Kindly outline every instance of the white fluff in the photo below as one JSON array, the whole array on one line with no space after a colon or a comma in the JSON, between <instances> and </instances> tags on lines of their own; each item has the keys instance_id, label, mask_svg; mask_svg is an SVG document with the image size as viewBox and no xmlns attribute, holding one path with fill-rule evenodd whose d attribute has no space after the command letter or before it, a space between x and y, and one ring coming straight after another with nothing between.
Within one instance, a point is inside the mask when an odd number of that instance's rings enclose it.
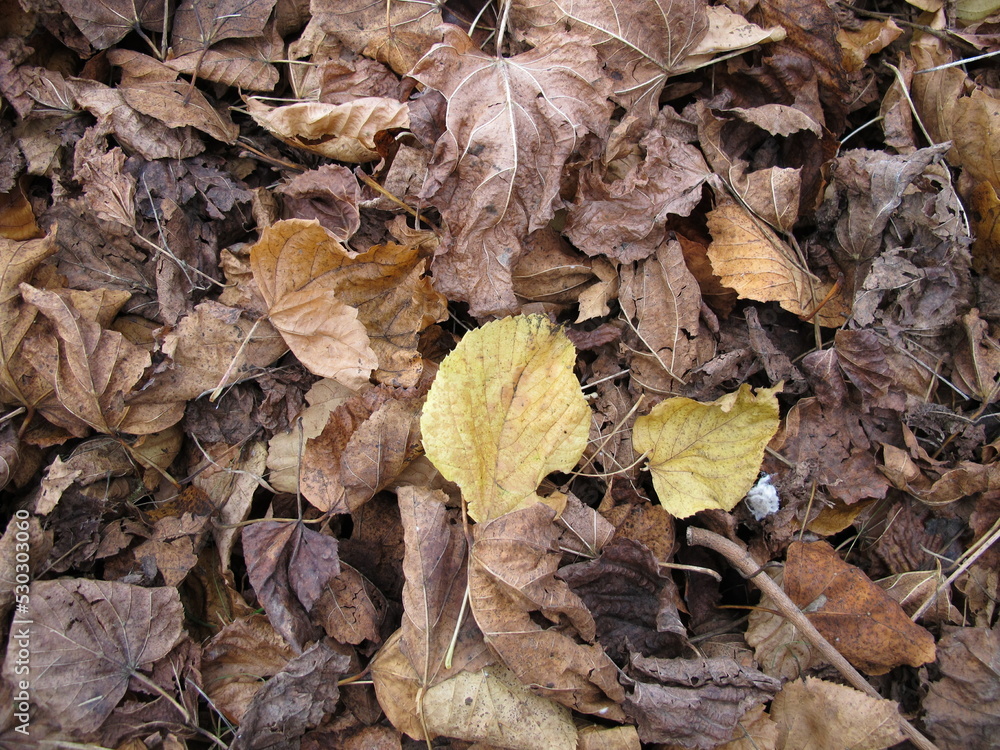
<instances>
[{"instance_id":1,"label":"white fluff","mask_svg":"<svg viewBox=\"0 0 1000 750\"><path fill-rule=\"evenodd\" d=\"M765 473L748 492L745 498L745 502L755 519L759 521L777 512L780 506L780 500L776 489L771 483L771 475Z\"/></svg>"}]
</instances>

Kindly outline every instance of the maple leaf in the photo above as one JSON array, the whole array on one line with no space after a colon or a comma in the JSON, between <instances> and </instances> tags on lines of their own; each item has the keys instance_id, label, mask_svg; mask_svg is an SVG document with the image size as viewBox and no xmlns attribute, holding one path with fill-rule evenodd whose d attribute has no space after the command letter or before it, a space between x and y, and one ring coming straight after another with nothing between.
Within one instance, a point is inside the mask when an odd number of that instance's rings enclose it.
<instances>
[{"instance_id":1,"label":"maple leaf","mask_svg":"<svg viewBox=\"0 0 1000 750\"><path fill-rule=\"evenodd\" d=\"M492 57L482 52L462 30L447 26L443 42L435 45L415 66L409 75L442 93L448 101L445 132L436 143L432 163L421 194L440 210L449 227L445 253L436 257L433 266L436 287L450 298L469 302L471 314L479 316L517 311L518 305L512 289L511 272L524 251L523 237L547 224L559 204L559 190L564 164L588 132L603 137L607 130L611 107L605 93L607 86L593 49L574 45L536 49L510 58Z\"/></svg>"},{"instance_id":2,"label":"maple leaf","mask_svg":"<svg viewBox=\"0 0 1000 750\"><path fill-rule=\"evenodd\" d=\"M782 388L761 389L753 396L749 385L743 384L736 393L731 393L708 405L684 398L673 398L662 401L647 415L636 420L633 436L635 451L648 454L654 486L661 504L677 517L683 518L708 508L731 510L754 484L763 459L764 449L778 428L778 403L775 394Z\"/></svg>"},{"instance_id":3,"label":"maple leaf","mask_svg":"<svg viewBox=\"0 0 1000 750\"><path fill-rule=\"evenodd\" d=\"M420 424L427 456L445 477L460 484L470 517L483 523L540 500L535 491L543 478L552 471L572 469L584 451L591 413L572 370L575 350L567 337L544 317L539 315L501 319L468 333L441 366L428 395Z\"/></svg>"}]
</instances>

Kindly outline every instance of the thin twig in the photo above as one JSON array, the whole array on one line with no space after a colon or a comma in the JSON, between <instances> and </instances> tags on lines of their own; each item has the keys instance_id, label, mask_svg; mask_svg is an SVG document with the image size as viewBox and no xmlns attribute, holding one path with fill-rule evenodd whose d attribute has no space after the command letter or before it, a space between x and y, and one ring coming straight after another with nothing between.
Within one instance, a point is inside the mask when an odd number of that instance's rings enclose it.
<instances>
[{"instance_id":1,"label":"thin twig","mask_svg":"<svg viewBox=\"0 0 1000 750\"><path fill-rule=\"evenodd\" d=\"M880 700L884 699L858 671L831 645L775 582L766 575L759 575L763 570L746 550L739 545L721 536L697 527L688 527L687 540L690 545L707 547L721 554L746 578L754 583L765 595L769 596L783 616L836 668L852 686L869 696ZM921 750L937 750L936 746L903 717L898 716L900 730Z\"/></svg>"}]
</instances>

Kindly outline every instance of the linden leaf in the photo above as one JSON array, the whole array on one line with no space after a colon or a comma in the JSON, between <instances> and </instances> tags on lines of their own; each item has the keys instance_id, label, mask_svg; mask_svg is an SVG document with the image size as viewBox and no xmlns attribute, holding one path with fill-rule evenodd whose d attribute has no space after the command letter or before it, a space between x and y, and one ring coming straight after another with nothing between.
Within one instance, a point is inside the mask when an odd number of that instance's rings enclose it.
<instances>
[{"instance_id":1,"label":"linden leaf","mask_svg":"<svg viewBox=\"0 0 1000 750\"><path fill-rule=\"evenodd\" d=\"M502 318L467 334L442 364L427 398L420 424L426 453L444 477L460 485L472 519L484 523L539 499L535 491L542 479L552 471L572 469L583 453L588 435L590 410L572 370L576 353L570 340L541 315Z\"/></svg>"},{"instance_id":2,"label":"linden leaf","mask_svg":"<svg viewBox=\"0 0 1000 750\"><path fill-rule=\"evenodd\" d=\"M814 316L819 324L828 327L839 327L845 322L848 306L842 294L832 288L832 284L822 282L799 262L794 253L773 231L761 222L756 222L746 210L734 203L721 205L708 214L708 225L713 238L707 253L713 269L724 285L735 290L739 297L763 302L776 301L786 310L803 318Z\"/></svg>"},{"instance_id":3,"label":"linden leaf","mask_svg":"<svg viewBox=\"0 0 1000 750\"><path fill-rule=\"evenodd\" d=\"M673 398L662 401L647 415L636 419L632 442L636 452L648 454L655 490L663 506L676 517L683 518L705 509L718 508L729 511L740 501L755 482L763 459L764 449L777 430L779 421L778 403L775 394L781 388L761 389L753 396L749 385L743 384L737 392L728 394L711 403L702 403L685 398Z\"/></svg>"}]
</instances>

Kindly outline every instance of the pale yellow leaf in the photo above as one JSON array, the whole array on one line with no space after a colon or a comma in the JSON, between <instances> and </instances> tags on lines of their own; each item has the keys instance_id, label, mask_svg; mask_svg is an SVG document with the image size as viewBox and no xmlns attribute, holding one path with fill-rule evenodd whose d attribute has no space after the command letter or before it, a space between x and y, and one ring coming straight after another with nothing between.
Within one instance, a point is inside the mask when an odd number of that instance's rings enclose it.
<instances>
[{"instance_id":1,"label":"pale yellow leaf","mask_svg":"<svg viewBox=\"0 0 1000 750\"><path fill-rule=\"evenodd\" d=\"M426 453L444 477L460 485L471 517L481 523L538 501L536 490L542 479L552 471L570 471L582 455L588 435L590 411L573 371L575 350L568 338L541 315L505 318L468 333L443 363L429 392L420 424Z\"/></svg>"},{"instance_id":2,"label":"pale yellow leaf","mask_svg":"<svg viewBox=\"0 0 1000 750\"><path fill-rule=\"evenodd\" d=\"M647 415L637 419L632 433L635 452L647 454L654 487L662 505L673 515L683 518L705 509L716 508L729 511L741 500L756 480L763 458L764 449L777 430L779 418L776 394L782 386L760 390L754 396L749 385L743 384L737 392L728 394L711 403L702 403L685 398L673 398L662 401Z\"/></svg>"}]
</instances>

